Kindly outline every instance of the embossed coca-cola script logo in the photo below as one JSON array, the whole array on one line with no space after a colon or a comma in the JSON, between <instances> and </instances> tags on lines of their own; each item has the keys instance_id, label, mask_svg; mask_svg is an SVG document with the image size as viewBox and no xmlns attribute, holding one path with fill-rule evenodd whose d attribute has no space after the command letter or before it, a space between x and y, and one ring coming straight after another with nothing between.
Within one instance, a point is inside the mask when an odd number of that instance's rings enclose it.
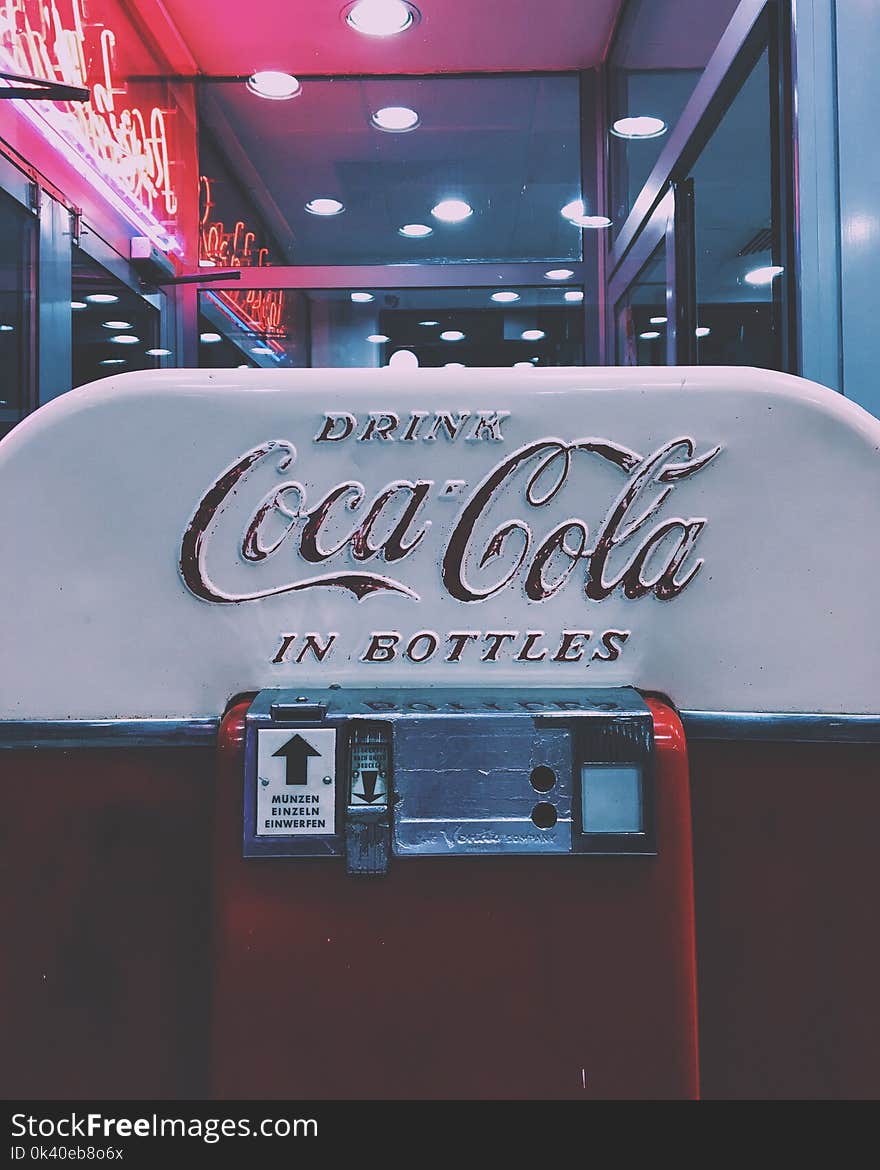
<instances>
[{"instance_id":1,"label":"embossed coca-cola script logo","mask_svg":"<svg viewBox=\"0 0 880 1170\"><path fill-rule=\"evenodd\" d=\"M418 601L420 596L406 580L405 561L433 540L431 510L437 497L459 496L463 499L447 536L439 538L435 554L445 592L462 603L481 602L507 588L521 587L529 601L544 601L560 591L577 574L585 597L599 602L618 590L629 599L651 594L665 602L683 592L704 564L694 551L706 517L659 514L678 483L699 473L720 453L719 445L697 455L693 439L680 435L645 455L606 438L538 439L504 455L471 491L463 481L394 480L370 498L363 484L349 478L313 498L294 473L299 459L295 445L288 440L269 440L244 454L212 483L198 505L183 537L180 558L182 578L193 595L211 603L241 603L289 592L333 588L346 591L359 601L376 594L395 594ZM585 517L569 516L541 533L541 514L592 460L612 466L620 476L620 488L603 511L600 500L585 498L584 510L603 517L593 531ZM255 492L246 523L236 538L240 562L252 567L255 587L248 591L213 578L208 567L211 542L231 538L221 519L232 502L248 498L249 489ZM301 572L260 586L260 566L283 559ZM257 471L269 465L286 478L267 492L251 486ZM310 575L308 567L335 564L341 567ZM369 566L362 571L340 566L346 560Z\"/></svg>"}]
</instances>

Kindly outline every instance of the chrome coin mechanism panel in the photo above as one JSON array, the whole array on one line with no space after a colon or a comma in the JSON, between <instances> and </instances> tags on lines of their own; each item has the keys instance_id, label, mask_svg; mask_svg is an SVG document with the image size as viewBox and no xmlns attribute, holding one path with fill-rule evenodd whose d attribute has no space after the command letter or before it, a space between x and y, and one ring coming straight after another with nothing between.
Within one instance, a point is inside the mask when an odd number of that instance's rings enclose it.
<instances>
[{"instance_id":1,"label":"chrome coin mechanism panel","mask_svg":"<svg viewBox=\"0 0 880 1170\"><path fill-rule=\"evenodd\" d=\"M570 690L438 689L391 690L334 688L300 692L265 689L256 696L246 716L244 830L245 857L344 857L350 874L385 873L392 863L412 858L510 855L653 854L653 728L651 714L638 693L631 688Z\"/></svg>"}]
</instances>

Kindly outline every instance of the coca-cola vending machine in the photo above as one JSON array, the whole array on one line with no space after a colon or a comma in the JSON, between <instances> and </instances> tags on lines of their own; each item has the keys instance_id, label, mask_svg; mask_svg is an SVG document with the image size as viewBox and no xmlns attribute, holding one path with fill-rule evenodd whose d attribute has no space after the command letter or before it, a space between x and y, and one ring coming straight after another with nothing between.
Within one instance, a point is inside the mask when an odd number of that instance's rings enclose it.
<instances>
[{"instance_id":1,"label":"coca-cola vending machine","mask_svg":"<svg viewBox=\"0 0 880 1170\"><path fill-rule=\"evenodd\" d=\"M859 907L876 868L870 847L880 807L875 767L880 714L876 601L880 423L832 392L785 375L745 369L378 370L165 371L125 375L74 391L37 412L0 444L2 526L0 757L7 815L2 922L11 947L1 1008L16 1055L8 1095L263 1098L682 1098L706 1096L871 1095L878 1083L870 1055L880 1031L873 996L880 956Z\"/></svg>"}]
</instances>

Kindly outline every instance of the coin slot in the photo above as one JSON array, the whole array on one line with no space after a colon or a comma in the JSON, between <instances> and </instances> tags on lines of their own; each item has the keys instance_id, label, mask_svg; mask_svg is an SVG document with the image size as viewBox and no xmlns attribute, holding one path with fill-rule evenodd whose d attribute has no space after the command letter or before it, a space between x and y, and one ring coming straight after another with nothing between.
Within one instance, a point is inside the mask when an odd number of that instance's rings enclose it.
<instances>
[{"instance_id":1,"label":"coin slot","mask_svg":"<svg viewBox=\"0 0 880 1170\"><path fill-rule=\"evenodd\" d=\"M530 775L530 782L533 788L539 792L547 792L551 790L556 783L557 776L552 769L544 765L539 765L533 769Z\"/></svg>"},{"instance_id":2,"label":"coin slot","mask_svg":"<svg viewBox=\"0 0 880 1170\"><path fill-rule=\"evenodd\" d=\"M531 818L536 827L543 829L549 829L555 827L558 817L557 810L552 803L545 801L541 801L536 804L533 809L531 814Z\"/></svg>"}]
</instances>

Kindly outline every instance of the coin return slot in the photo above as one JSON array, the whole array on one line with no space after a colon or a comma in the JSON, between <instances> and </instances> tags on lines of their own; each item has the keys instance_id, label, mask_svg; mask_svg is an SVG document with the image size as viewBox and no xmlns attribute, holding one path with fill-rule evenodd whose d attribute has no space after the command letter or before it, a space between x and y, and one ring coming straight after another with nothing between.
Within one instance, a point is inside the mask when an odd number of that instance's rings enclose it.
<instances>
[{"instance_id":1,"label":"coin return slot","mask_svg":"<svg viewBox=\"0 0 880 1170\"><path fill-rule=\"evenodd\" d=\"M556 783L556 774L552 769L543 765L534 768L530 775L530 783L535 790L542 793L550 791Z\"/></svg>"},{"instance_id":2,"label":"coin return slot","mask_svg":"<svg viewBox=\"0 0 880 1170\"><path fill-rule=\"evenodd\" d=\"M534 806L531 814L531 818L536 827L543 829L549 829L554 827L557 821L557 811L555 807L552 803L545 801L541 801Z\"/></svg>"}]
</instances>

